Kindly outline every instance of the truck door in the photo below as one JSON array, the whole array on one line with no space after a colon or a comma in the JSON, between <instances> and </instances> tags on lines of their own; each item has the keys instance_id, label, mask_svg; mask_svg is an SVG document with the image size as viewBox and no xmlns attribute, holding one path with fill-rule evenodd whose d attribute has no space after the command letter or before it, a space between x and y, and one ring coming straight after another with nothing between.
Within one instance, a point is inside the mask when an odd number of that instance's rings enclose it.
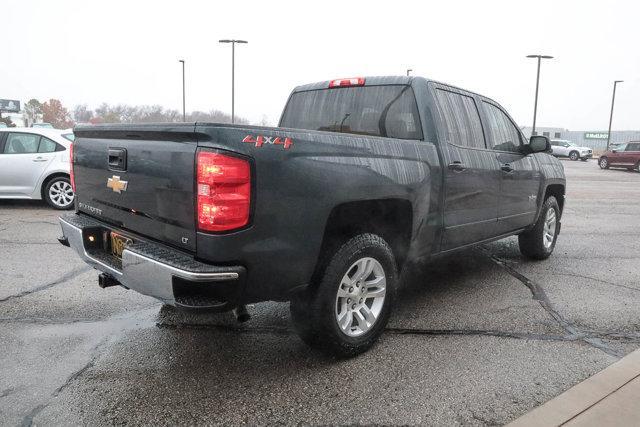
<instances>
[{"instance_id":1,"label":"truck door","mask_svg":"<svg viewBox=\"0 0 640 427\"><path fill-rule=\"evenodd\" d=\"M500 168L500 194L498 206L498 234L506 233L532 224L536 214L541 177L537 162L533 155L525 155L522 150L523 136L517 127L506 113L496 104L484 100L481 102L488 138L489 146L493 149Z\"/></svg>"},{"instance_id":2,"label":"truck door","mask_svg":"<svg viewBox=\"0 0 640 427\"><path fill-rule=\"evenodd\" d=\"M500 182L500 173L495 153L487 148L475 97L458 90L439 85L435 87L436 112L439 141L443 157L444 197L443 220L444 229L440 249L444 251L476 242L494 236L497 217L498 194Z\"/></svg>"}]
</instances>

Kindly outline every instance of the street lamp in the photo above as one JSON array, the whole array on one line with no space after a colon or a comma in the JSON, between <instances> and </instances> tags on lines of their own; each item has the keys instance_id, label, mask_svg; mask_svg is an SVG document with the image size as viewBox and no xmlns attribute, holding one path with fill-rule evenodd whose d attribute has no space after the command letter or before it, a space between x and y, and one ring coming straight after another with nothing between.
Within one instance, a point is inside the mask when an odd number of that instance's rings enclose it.
<instances>
[{"instance_id":1,"label":"street lamp","mask_svg":"<svg viewBox=\"0 0 640 427\"><path fill-rule=\"evenodd\" d=\"M186 118L185 99L185 60L181 59L177 61L182 62L182 88L183 108L183 122L186 122Z\"/></svg>"},{"instance_id":2,"label":"street lamp","mask_svg":"<svg viewBox=\"0 0 640 427\"><path fill-rule=\"evenodd\" d=\"M537 68L536 89L535 93L534 112L532 134L533 135L535 134L536 124L537 109L538 95L539 86L540 70L541 59L553 59L553 56L545 55L527 55L527 58L537 58Z\"/></svg>"},{"instance_id":3,"label":"street lamp","mask_svg":"<svg viewBox=\"0 0 640 427\"><path fill-rule=\"evenodd\" d=\"M606 150L608 151L609 149L611 134L612 120L614 108L616 89L617 84L624 82L621 80L616 80L614 81L613 92L612 101L611 105L610 118L608 131L607 142Z\"/></svg>"},{"instance_id":4,"label":"street lamp","mask_svg":"<svg viewBox=\"0 0 640 427\"><path fill-rule=\"evenodd\" d=\"M232 111L231 113L232 123L234 123L235 119L234 101L235 91L235 46L236 43L241 44L245 44L249 42L242 40L228 39L219 40L220 43L231 43L232 47Z\"/></svg>"},{"instance_id":5,"label":"street lamp","mask_svg":"<svg viewBox=\"0 0 640 427\"><path fill-rule=\"evenodd\" d=\"M410 74L413 70L411 69L407 69L406 71L406 75L409 76L410 76Z\"/></svg>"}]
</instances>

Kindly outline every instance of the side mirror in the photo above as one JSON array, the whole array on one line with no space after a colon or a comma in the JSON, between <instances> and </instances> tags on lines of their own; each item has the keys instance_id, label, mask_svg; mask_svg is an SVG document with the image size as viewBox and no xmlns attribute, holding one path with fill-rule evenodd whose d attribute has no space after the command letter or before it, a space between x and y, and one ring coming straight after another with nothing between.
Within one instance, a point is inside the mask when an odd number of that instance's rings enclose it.
<instances>
[{"instance_id":1,"label":"side mirror","mask_svg":"<svg viewBox=\"0 0 640 427\"><path fill-rule=\"evenodd\" d=\"M544 152L551 151L551 146L549 138L545 136L538 135L530 136L529 146L532 153Z\"/></svg>"},{"instance_id":2,"label":"side mirror","mask_svg":"<svg viewBox=\"0 0 640 427\"><path fill-rule=\"evenodd\" d=\"M619 151L617 149L613 149L612 151L613 153L617 153Z\"/></svg>"}]
</instances>

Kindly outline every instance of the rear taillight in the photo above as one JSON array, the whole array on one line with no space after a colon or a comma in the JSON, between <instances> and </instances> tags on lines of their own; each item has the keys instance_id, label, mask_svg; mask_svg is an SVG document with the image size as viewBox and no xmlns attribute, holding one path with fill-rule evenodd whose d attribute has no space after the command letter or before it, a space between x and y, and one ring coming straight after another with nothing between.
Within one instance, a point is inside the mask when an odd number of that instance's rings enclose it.
<instances>
[{"instance_id":1,"label":"rear taillight","mask_svg":"<svg viewBox=\"0 0 640 427\"><path fill-rule=\"evenodd\" d=\"M361 77L356 77L358 78L350 78L338 79L330 81L329 86L329 88L339 87L362 86L365 84L365 79Z\"/></svg>"},{"instance_id":2,"label":"rear taillight","mask_svg":"<svg viewBox=\"0 0 640 427\"><path fill-rule=\"evenodd\" d=\"M197 186L197 221L199 230L220 232L241 228L249 223L251 188L251 175L249 162L243 159L222 154L215 152L199 151L197 155L197 170L196 174Z\"/></svg>"},{"instance_id":3,"label":"rear taillight","mask_svg":"<svg viewBox=\"0 0 640 427\"><path fill-rule=\"evenodd\" d=\"M75 193L76 189L75 183L74 172L74 167L73 146L73 142L69 147L69 152L70 172L70 180L73 192Z\"/></svg>"}]
</instances>

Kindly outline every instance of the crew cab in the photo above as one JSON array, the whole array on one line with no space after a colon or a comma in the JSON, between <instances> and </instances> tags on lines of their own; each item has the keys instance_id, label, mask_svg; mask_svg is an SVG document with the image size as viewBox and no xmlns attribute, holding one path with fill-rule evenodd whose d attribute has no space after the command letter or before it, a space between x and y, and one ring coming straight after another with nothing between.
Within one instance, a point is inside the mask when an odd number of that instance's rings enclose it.
<instances>
[{"instance_id":1,"label":"crew cab","mask_svg":"<svg viewBox=\"0 0 640 427\"><path fill-rule=\"evenodd\" d=\"M409 262L419 262L484 242L518 234L520 251L529 258L544 259L551 255L559 232L565 192L564 169L550 153L549 138L535 135L528 141L505 110L495 101L472 92L423 78L402 76L341 79L299 86L292 91L277 128L215 123L170 123L147 125L101 125L76 127L72 158L76 211L61 217L62 243L71 246L85 261L100 271L100 286L121 285L177 307L242 312L245 304L270 300L289 301L293 324L305 343L338 356L352 356L368 349L383 331L394 304L400 270Z\"/></svg>"}]
</instances>

